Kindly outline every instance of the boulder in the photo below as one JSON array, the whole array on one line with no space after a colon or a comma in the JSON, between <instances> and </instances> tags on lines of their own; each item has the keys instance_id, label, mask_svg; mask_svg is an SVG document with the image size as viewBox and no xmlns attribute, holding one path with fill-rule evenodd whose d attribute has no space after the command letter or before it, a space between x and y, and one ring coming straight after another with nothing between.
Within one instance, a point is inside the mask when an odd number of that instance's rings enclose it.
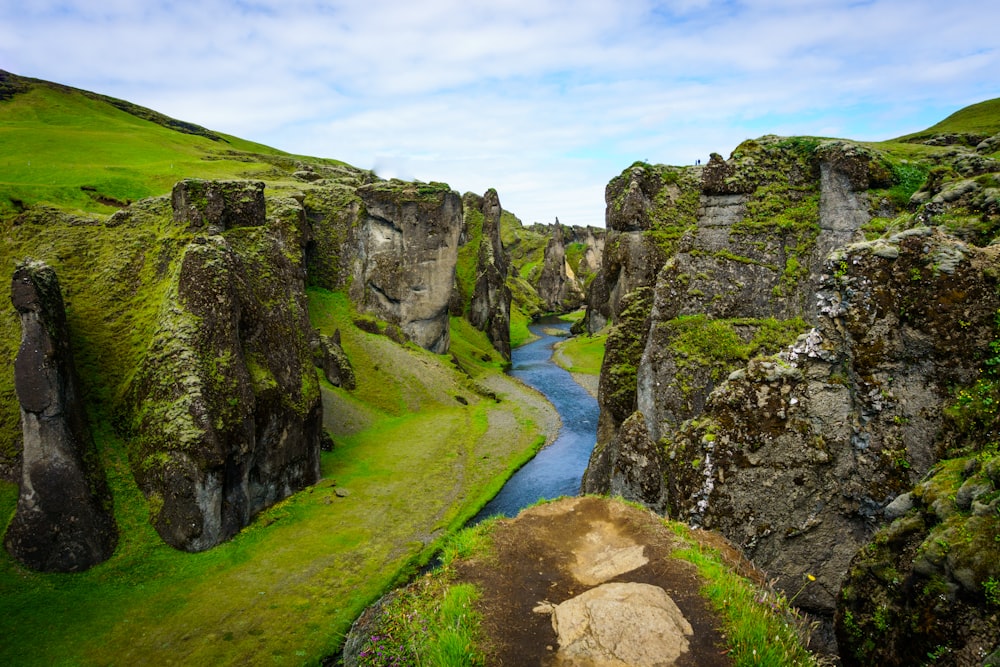
<instances>
[{"instance_id":1,"label":"boulder","mask_svg":"<svg viewBox=\"0 0 1000 667\"><path fill-rule=\"evenodd\" d=\"M640 583L607 583L591 589L556 606L552 614L552 625L558 636L559 647L556 657L556 664L567 667L671 667L679 657L688 652L689 644L687 637L693 634L692 627L669 595L661 587Z\"/></svg>"}]
</instances>

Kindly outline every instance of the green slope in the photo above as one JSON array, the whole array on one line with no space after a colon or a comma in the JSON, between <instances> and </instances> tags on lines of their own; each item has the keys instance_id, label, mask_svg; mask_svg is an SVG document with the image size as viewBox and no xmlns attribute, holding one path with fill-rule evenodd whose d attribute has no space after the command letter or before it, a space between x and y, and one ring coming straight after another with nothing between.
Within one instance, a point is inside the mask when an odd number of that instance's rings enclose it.
<instances>
[{"instance_id":1,"label":"green slope","mask_svg":"<svg viewBox=\"0 0 1000 667\"><path fill-rule=\"evenodd\" d=\"M210 131L119 100L55 84L20 77L0 71L0 217L17 213L29 206L44 204L64 209L107 214L134 200L168 193L174 183L182 178L253 178L290 186L297 182L291 175L303 163L351 169L342 162L290 155L270 147Z\"/></svg>"},{"instance_id":2,"label":"green slope","mask_svg":"<svg viewBox=\"0 0 1000 667\"><path fill-rule=\"evenodd\" d=\"M965 107L957 111L938 123L922 131L900 137L893 141L917 141L941 134L969 134L989 136L1000 132L1000 98L996 98Z\"/></svg>"}]
</instances>

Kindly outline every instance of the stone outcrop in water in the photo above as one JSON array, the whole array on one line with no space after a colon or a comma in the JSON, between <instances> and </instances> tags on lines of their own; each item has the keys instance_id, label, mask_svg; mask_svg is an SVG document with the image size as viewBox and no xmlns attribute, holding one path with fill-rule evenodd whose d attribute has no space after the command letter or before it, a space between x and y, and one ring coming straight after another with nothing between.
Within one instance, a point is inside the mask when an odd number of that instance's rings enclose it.
<instances>
[{"instance_id":1,"label":"stone outcrop in water","mask_svg":"<svg viewBox=\"0 0 1000 667\"><path fill-rule=\"evenodd\" d=\"M132 464L137 479L150 501L153 525L168 544L189 551L203 551L232 536L260 511L318 479L322 408L312 352L314 333L309 323L305 301L303 260L308 231L302 207L294 199L273 200L271 216L263 213L262 184L181 183L175 187L174 203L185 199L177 193L199 189L207 201L223 201L221 208L174 208L175 219L209 232L184 247L159 318L159 327L128 390L126 400L132 438ZM251 193L256 203L244 217L229 207L227 193L237 190Z\"/></svg>"},{"instance_id":2,"label":"stone outcrop in water","mask_svg":"<svg viewBox=\"0 0 1000 667\"><path fill-rule=\"evenodd\" d=\"M117 542L117 530L111 514L111 498L81 399L60 287L55 272L44 263L27 261L18 267L12 280L11 299L20 317L23 338L14 365L15 387L20 404L23 439L22 473L16 512L5 534L4 545L16 559L35 570L69 572L84 570L110 557Z\"/></svg>"}]
</instances>

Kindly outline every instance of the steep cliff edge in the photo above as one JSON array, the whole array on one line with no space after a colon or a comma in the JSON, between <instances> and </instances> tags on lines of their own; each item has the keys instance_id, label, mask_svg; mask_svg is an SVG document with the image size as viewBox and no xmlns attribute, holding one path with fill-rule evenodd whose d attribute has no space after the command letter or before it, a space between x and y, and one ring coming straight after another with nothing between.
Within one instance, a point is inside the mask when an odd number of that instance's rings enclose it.
<instances>
[{"instance_id":1,"label":"steep cliff edge","mask_svg":"<svg viewBox=\"0 0 1000 667\"><path fill-rule=\"evenodd\" d=\"M447 352L449 341L449 302L452 292L463 214L461 198L445 184L419 184L388 181L361 186L357 191L362 207L356 238L358 244L355 259L355 276L350 288L351 299L361 308L399 326L407 337L419 346L439 354Z\"/></svg>"},{"instance_id":2,"label":"steep cliff edge","mask_svg":"<svg viewBox=\"0 0 1000 667\"><path fill-rule=\"evenodd\" d=\"M490 189L482 197L468 192L463 197L464 222L451 309L454 315L466 317L477 329L484 331L494 347L506 361L511 361L510 327L512 295L508 282L510 262L501 237L501 222L504 213L496 190Z\"/></svg>"},{"instance_id":3,"label":"steep cliff edge","mask_svg":"<svg viewBox=\"0 0 1000 667\"><path fill-rule=\"evenodd\" d=\"M44 263L28 261L17 267L12 280L11 301L21 317L22 341L14 366L16 391L20 405L23 436L22 470L17 508L4 536L5 547L18 560L35 570L70 572L84 570L107 559L114 550L118 536L111 510L111 498L80 395L60 286L54 271Z\"/></svg>"}]
</instances>

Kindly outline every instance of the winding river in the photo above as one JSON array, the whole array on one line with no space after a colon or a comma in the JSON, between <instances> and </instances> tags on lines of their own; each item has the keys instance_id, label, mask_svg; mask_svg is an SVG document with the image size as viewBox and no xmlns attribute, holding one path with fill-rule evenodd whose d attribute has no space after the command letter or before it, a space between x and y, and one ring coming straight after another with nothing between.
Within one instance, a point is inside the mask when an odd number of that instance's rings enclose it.
<instances>
[{"instance_id":1,"label":"winding river","mask_svg":"<svg viewBox=\"0 0 1000 667\"><path fill-rule=\"evenodd\" d=\"M553 345L564 337L551 334L553 330L568 332L570 324L553 318L531 326L531 330L539 339L513 350L511 375L544 394L555 407L562 421L562 426L555 441L543 449L512 476L499 492L469 523L474 524L485 518L496 515L514 516L522 509L540 500L578 494L582 478L595 442L599 410L597 402L585 389L575 382L570 374L552 361Z\"/></svg>"}]
</instances>

